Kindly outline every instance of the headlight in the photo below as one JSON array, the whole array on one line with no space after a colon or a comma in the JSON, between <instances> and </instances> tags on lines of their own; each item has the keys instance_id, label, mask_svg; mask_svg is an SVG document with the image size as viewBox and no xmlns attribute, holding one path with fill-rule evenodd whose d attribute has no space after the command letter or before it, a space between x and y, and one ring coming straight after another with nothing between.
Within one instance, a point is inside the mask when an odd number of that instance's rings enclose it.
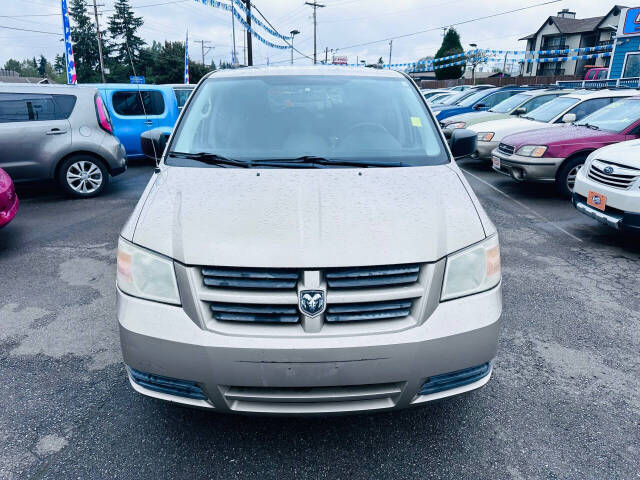
<instances>
[{"instance_id":1,"label":"headlight","mask_svg":"<svg viewBox=\"0 0 640 480\"><path fill-rule=\"evenodd\" d=\"M494 132L479 132L477 135L477 140L480 141L488 142L492 140L495 134Z\"/></svg>"},{"instance_id":2,"label":"headlight","mask_svg":"<svg viewBox=\"0 0 640 480\"><path fill-rule=\"evenodd\" d=\"M117 262L117 285L124 292L130 295L146 299L179 305L180 301L174 268L172 260L168 258L137 246L121 238L118 243Z\"/></svg>"},{"instance_id":3,"label":"headlight","mask_svg":"<svg viewBox=\"0 0 640 480\"><path fill-rule=\"evenodd\" d=\"M445 126L446 128L451 129L458 129L463 128L466 126L466 122L454 122L456 123L451 123Z\"/></svg>"},{"instance_id":4,"label":"headlight","mask_svg":"<svg viewBox=\"0 0 640 480\"><path fill-rule=\"evenodd\" d=\"M543 156L547 150L548 146L526 145L521 147L520 147L516 153L519 155L538 158Z\"/></svg>"},{"instance_id":5,"label":"headlight","mask_svg":"<svg viewBox=\"0 0 640 480\"><path fill-rule=\"evenodd\" d=\"M450 256L447 259L441 300L447 300L485 291L494 287L499 283L501 276L500 257L498 236L494 235L489 238Z\"/></svg>"}]
</instances>

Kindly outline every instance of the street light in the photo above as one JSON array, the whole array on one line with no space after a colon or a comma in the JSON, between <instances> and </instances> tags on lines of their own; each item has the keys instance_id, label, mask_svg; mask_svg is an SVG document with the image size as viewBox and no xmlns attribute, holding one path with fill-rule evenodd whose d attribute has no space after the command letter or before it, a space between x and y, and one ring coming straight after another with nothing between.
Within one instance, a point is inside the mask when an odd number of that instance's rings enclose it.
<instances>
[{"instance_id":1,"label":"street light","mask_svg":"<svg viewBox=\"0 0 640 480\"><path fill-rule=\"evenodd\" d=\"M291 40L291 65L293 65L294 61L293 57L294 53L294 51L293 44L295 35L300 34L300 31L299 31L295 29L291 31L290 30Z\"/></svg>"},{"instance_id":2,"label":"street light","mask_svg":"<svg viewBox=\"0 0 640 480\"><path fill-rule=\"evenodd\" d=\"M477 44L475 43L470 43L469 46L475 48L476 48L476 52L474 53L473 57L469 57L473 60L471 61L472 67L472 85L475 85L475 70L478 63L479 57L477 49Z\"/></svg>"}]
</instances>

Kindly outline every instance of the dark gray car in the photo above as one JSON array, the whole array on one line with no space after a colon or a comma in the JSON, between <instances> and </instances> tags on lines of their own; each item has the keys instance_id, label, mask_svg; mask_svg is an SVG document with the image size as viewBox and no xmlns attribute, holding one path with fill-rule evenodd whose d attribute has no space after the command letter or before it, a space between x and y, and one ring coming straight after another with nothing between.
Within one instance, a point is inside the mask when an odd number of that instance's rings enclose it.
<instances>
[{"instance_id":1,"label":"dark gray car","mask_svg":"<svg viewBox=\"0 0 640 480\"><path fill-rule=\"evenodd\" d=\"M0 85L0 145L2 149L0 165L16 182L55 179L66 192L75 197L93 197L102 192L107 185L110 177L126 171L126 157L124 147L114 135L109 114L95 88L91 87L52 85Z\"/></svg>"}]
</instances>

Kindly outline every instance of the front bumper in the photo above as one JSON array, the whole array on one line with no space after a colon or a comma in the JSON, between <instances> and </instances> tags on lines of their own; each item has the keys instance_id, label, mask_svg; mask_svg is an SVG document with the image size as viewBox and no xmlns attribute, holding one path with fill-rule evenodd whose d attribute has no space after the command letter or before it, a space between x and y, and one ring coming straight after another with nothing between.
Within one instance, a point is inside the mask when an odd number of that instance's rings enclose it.
<instances>
[{"instance_id":1,"label":"front bumper","mask_svg":"<svg viewBox=\"0 0 640 480\"><path fill-rule=\"evenodd\" d=\"M553 158L545 157L539 158L527 157L515 154L507 155L496 149L492 151L491 156L500 159L500 167L493 166L493 169L497 172L511 177L518 181L527 181L549 183L555 182L556 173L563 162L565 158Z\"/></svg>"},{"instance_id":2,"label":"front bumper","mask_svg":"<svg viewBox=\"0 0 640 480\"><path fill-rule=\"evenodd\" d=\"M124 361L129 367L142 372L193 382L205 392L206 399L188 398L150 390L130 379L134 389L149 396L223 412L310 415L399 409L479 388L488 381L491 373L472 383L427 395L418 395L427 378L484 364L492 360L496 352L501 310L501 284L490 291L441 303L422 325L384 334L332 336L311 333L295 337L260 336L252 337L223 334L200 329L187 315L182 308L139 299L117 291L117 310Z\"/></svg>"},{"instance_id":3,"label":"front bumper","mask_svg":"<svg viewBox=\"0 0 640 480\"><path fill-rule=\"evenodd\" d=\"M572 202L575 208L580 212L612 228L626 232L635 233L640 233L640 213L623 211L610 206L606 207L604 211L595 208L587 204L587 198L580 194L574 192L572 196Z\"/></svg>"},{"instance_id":4,"label":"front bumper","mask_svg":"<svg viewBox=\"0 0 640 480\"><path fill-rule=\"evenodd\" d=\"M491 160L491 155L493 150L497 148L500 142L498 141L492 141L486 142L482 141L478 141L474 158L482 159Z\"/></svg>"}]
</instances>

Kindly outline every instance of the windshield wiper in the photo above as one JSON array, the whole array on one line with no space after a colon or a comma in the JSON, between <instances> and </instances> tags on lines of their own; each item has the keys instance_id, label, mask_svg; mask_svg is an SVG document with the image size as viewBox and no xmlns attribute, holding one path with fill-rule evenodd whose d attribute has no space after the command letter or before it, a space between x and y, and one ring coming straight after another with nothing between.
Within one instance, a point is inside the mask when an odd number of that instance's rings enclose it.
<instances>
[{"instance_id":1,"label":"windshield wiper","mask_svg":"<svg viewBox=\"0 0 640 480\"><path fill-rule=\"evenodd\" d=\"M173 151L166 153L170 156L178 158L184 158L197 161L211 165L224 165L235 166L241 168L250 168L252 163L238 160L230 159L214 153L209 153L205 152L193 153Z\"/></svg>"},{"instance_id":2,"label":"windshield wiper","mask_svg":"<svg viewBox=\"0 0 640 480\"><path fill-rule=\"evenodd\" d=\"M296 166L305 168L306 166L311 165L321 168L331 166L335 166L372 167L403 167L409 165L405 163L396 161L371 161L330 159L323 157L308 155L294 158L270 159L258 160L252 161L250 165L257 166Z\"/></svg>"},{"instance_id":3,"label":"windshield wiper","mask_svg":"<svg viewBox=\"0 0 640 480\"><path fill-rule=\"evenodd\" d=\"M576 123L575 125L580 126L584 126L588 128L596 130L600 130L600 127L597 126L589 123L579 123L581 124Z\"/></svg>"},{"instance_id":4,"label":"windshield wiper","mask_svg":"<svg viewBox=\"0 0 640 480\"><path fill-rule=\"evenodd\" d=\"M521 118L531 120L536 120L532 117L528 116L523 116L519 118Z\"/></svg>"}]
</instances>

